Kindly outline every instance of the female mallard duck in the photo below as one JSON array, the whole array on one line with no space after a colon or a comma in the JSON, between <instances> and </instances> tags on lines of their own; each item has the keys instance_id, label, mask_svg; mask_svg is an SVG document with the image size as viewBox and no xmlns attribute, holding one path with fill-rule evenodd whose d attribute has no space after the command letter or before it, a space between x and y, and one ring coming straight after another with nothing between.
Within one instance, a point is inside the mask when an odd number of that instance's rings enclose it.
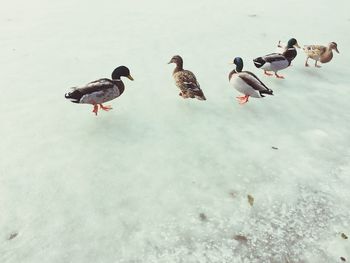
<instances>
[{"instance_id":1,"label":"female mallard duck","mask_svg":"<svg viewBox=\"0 0 350 263\"><path fill-rule=\"evenodd\" d=\"M287 46L284 48L284 52L282 54L278 53L274 53L261 57L259 57L253 60L255 65L257 68L261 68L264 70L264 74L268 75L269 76L274 75L266 71L272 71L274 72L276 77L278 78L282 78L283 79L284 77L277 74L277 72L290 66L293 59L296 57L297 53L295 47L300 48L295 38L291 38L288 42Z\"/></svg>"},{"instance_id":2,"label":"female mallard duck","mask_svg":"<svg viewBox=\"0 0 350 263\"><path fill-rule=\"evenodd\" d=\"M83 86L79 87L74 87L73 91L65 94L65 98L70 99L73 103L88 104L93 104L93 111L97 116L98 110L98 104L102 110L108 111L112 109L110 106L104 106L101 104L112 100L118 97L123 93L125 88L124 84L119 77L123 76L133 80L131 76L128 68L124 66L120 66L115 69L112 73L112 79L103 78L89 83Z\"/></svg>"},{"instance_id":3,"label":"female mallard duck","mask_svg":"<svg viewBox=\"0 0 350 263\"><path fill-rule=\"evenodd\" d=\"M173 76L175 80L176 85L180 90L179 96L181 96L186 99L187 98L196 98L199 100L206 100L206 97L205 97L195 76L191 71L183 69L183 59L179 56L177 55L173 57L172 58L168 64L175 63L176 67L173 72Z\"/></svg>"},{"instance_id":4,"label":"female mallard duck","mask_svg":"<svg viewBox=\"0 0 350 263\"><path fill-rule=\"evenodd\" d=\"M308 61L309 58L315 60L315 67L322 67L316 64L319 60L322 63L326 63L332 60L333 56L333 54L332 50L334 50L338 53L339 53L336 42L332 42L328 44L328 47L320 45L305 45L304 48L303 48L307 56L307 58L305 62L305 66L307 67L309 66Z\"/></svg>"},{"instance_id":5,"label":"female mallard duck","mask_svg":"<svg viewBox=\"0 0 350 263\"><path fill-rule=\"evenodd\" d=\"M241 57L236 57L232 63L236 65L236 69L230 72L229 77L229 81L235 89L244 94L244 96L236 97L240 102L238 103L243 104L248 102L249 97L253 97L258 98L264 97L264 94L273 95L273 91L266 86L257 76L252 73L248 71L242 71L243 67L243 61Z\"/></svg>"}]
</instances>

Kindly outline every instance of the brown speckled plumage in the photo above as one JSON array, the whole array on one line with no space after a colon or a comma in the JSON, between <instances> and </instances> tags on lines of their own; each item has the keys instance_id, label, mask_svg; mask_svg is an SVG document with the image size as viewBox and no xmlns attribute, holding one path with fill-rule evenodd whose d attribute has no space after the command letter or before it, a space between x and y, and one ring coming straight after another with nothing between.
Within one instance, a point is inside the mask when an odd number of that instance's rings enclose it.
<instances>
[{"instance_id":1,"label":"brown speckled plumage","mask_svg":"<svg viewBox=\"0 0 350 263\"><path fill-rule=\"evenodd\" d=\"M181 57L179 56L175 56L170 60L169 64L171 63L175 63L176 67L173 72L173 76L175 81L176 86L182 91L178 94L184 98L196 98L199 100L206 100L206 99L195 76L191 71L185 70L183 68L183 61Z\"/></svg>"}]
</instances>

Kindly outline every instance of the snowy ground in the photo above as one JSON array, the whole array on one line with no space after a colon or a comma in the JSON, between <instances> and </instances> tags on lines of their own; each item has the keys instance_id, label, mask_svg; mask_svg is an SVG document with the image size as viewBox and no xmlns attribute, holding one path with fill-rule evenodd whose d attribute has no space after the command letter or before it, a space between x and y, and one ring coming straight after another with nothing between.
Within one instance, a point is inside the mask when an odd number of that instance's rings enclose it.
<instances>
[{"instance_id":1,"label":"snowy ground","mask_svg":"<svg viewBox=\"0 0 350 263\"><path fill-rule=\"evenodd\" d=\"M282 2L277 0L257 1L210 0L88 1L79 0L43 1L0 0L0 56L1 86L0 109L1 114L0 145L0 263L69 262L75 263L146 262L245 262L306 263L341 262L340 256L350 261L350 241L341 237L341 232L350 236L350 168L349 39L350 19L348 1L300 0ZM284 71L285 81L266 77L253 66L252 59L275 50L278 40L286 41L292 37L296 37L300 44L326 44L331 41L337 41L340 54L320 69L303 67L305 55L300 51L291 68ZM95 117L90 106L73 104L62 97L69 88L102 77L109 77L114 68L123 64L130 68L135 81L125 80L126 92L112 103L113 111ZM227 75L233 66L227 64L236 56L242 56L245 61L245 69L255 72L274 91L275 96L262 99L253 99L243 107L235 101L236 91L229 86ZM171 77L173 66L166 64L175 53L183 56L185 67L195 72L208 100L204 102L181 99ZM247 194L254 198L253 207L248 203Z\"/></svg>"}]
</instances>

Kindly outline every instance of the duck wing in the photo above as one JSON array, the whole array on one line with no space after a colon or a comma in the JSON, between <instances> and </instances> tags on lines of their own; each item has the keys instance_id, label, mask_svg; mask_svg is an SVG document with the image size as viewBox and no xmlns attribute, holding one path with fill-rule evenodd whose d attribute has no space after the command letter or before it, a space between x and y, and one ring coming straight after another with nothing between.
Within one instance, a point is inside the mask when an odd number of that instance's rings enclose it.
<instances>
[{"instance_id":1,"label":"duck wing","mask_svg":"<svg viewBox=\"0 0 350 263\"><path fill-rule=\"evenodd\" d=\"M257 68L263 68L266 64L267 63L277 65L277 68L279 68L278 64L279 65L281 65L281 68L285 68L286 66L286 62L288 62L289 63L287 59L284 55L277 53L273 53L260 57L256 58L253 60L254 64ZM269 70L271 70L270 68Z\"/></svg>"},{"instance_id":2,"label":"duck wing","mask_svg":"<svg viewBox=\"0 0 350 263\"><path fill-rule=\"evenodd\" d=\"M184 85L186 88L195 90L199 88L200 90L200 86L195 76L192 72L187 70L182 70L184 71L180 71L177 75L177 80L179 83L180 84Z\"/></svg>"},{"instance_id":3,"label":"duck wing","mask_svg":"<svg viewBox=\"0 0 350 263\"><path fill-rule=\"evenodd\" d=\"M77 90L83 95L90 94L96 92L103 91L107 89L113 88L113 87L115 84L112 80L105 78L101 79L99 79L91 82L81 87L75 88L75 90Z\"/></svg>"},{"instance_id":4,"label":"duck wing","mask_svg":"<svg viewBox=\"0 0 350 263\"><path fill-rule=\"evenodd\" d=\"M181 70L183 71L178 72L175 77L177 85L181 90L187 96L191 98L196 98L200 100L206 100L206 99L203 92L200 87L200 85L197 80L194 74L190 71L186 70Z\"/></svg>"},{"instance_id":5,"label":"duck wing","mask_svg":"<svg viewBox=\"0 0 350 263\"><path fill-rule=\"evenodd\" d=\"M260 92L261 94L263 93L272 95L273 91L266 86L256 75L251 72L247 71L243 71L239 73L238 76L240 78L246 83L250 86L255 90Z\"/></svg>"},{"instance_id":6,"label":"duck wing","mask_svg":"<svg viewBox=\"0 0 350 263\"><path fill-rule=\"evenodd\" d=\"M315 57L320 56L324 53L326 52L327 48L325 46L319 45L305 45L303 49L307 55L312 56L310 57Z\"/></svg>"},{"instance_id":7,"label":"duck wing","mask_svg":"<svg viewBox=\"0 0 350 263\"><path fill-rule=\"evenodd\" d=\"M266 55L262 57L263 60L269 63L275 62L282 61L286 60L286 57L284 55L277 53L272 53L267 55Z\"/></svg>"},{"instance_id":8,"label":"duck wing","mask_svg":"<svg viewBox=\"0 0 350 263\"><path fill-rule=\"evenodd\" d=\"M69 99L73 102L75 103L79 103L83 96L90 94L97 93L102 93L107 90L112 88L116 85L118 85L118 83L109 79L105 78L101 79L99 79L95 81L93 81L83 86L79 87L74 87L72 92L67 93L65 94L65 98Z\"/></svg>"},{"instance_id":9,"label":"duck wing","mask_svg":"<svg viewBox=\"0 0 350 263\"><path fill-rule=\"evenodd\" d=\"M196 98L200 100L206 100L206 96L205 98L203 91L198 87L193 87L195 88L189 88L187 91L187 96L191 97L192 98Z\"/></svg>"}]
</instances>

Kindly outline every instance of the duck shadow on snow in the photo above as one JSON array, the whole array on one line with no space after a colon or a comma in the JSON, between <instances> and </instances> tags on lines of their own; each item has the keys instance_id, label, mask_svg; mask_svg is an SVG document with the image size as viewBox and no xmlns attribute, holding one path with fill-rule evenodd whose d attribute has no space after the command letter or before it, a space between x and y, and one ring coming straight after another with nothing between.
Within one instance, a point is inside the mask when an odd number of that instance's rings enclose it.
<instances>
[{"instance_id":1,"label":"duck shadow on snow","mask_svg":"<svg viewBox=\"0 0 350 263\"><path fill-rule=\"evenodd\" d=\"M335 83L330 76L331 75L335 75L327 71L323 70L325 69L314 68L310 66L309 68L297 68L298 74L304 75L306 79L307 78L309 78L311 80L316 80L333 84ZM333 76L334 79L336 77L334 76Z\"/></svg>"}]
</instances>

